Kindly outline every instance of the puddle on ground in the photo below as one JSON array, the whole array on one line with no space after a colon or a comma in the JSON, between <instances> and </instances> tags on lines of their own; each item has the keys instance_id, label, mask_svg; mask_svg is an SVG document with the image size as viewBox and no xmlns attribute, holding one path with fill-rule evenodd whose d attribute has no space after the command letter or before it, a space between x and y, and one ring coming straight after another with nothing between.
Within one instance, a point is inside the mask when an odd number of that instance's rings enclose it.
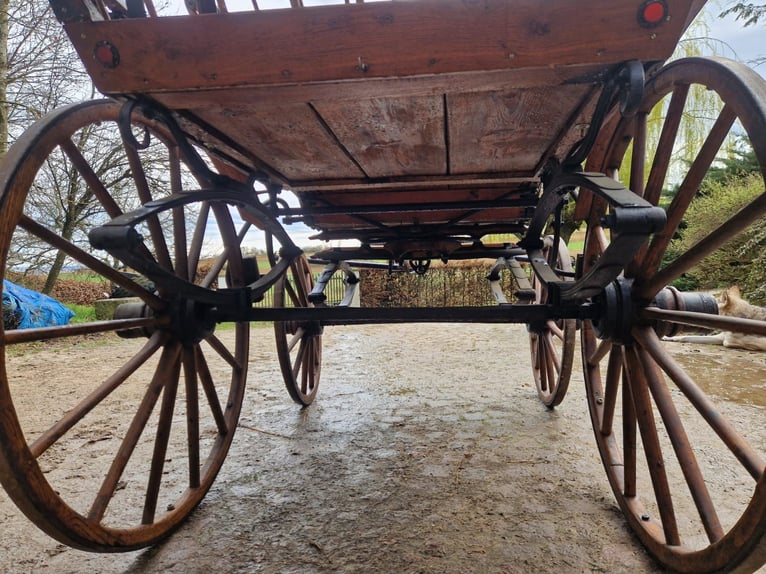
<instances>
[{"instance_id":1,"label":"puddle on ground","mask_svg":"<svg viewBox=\"0 0 766 574\"><path fill-rule=\"evenodd\" d=\"M666 343L667 348L672 355L701 388L708 394L741 404L766 407L766 353L733 349L715 346L685 343Z\"/></svg>"}]
</instances>

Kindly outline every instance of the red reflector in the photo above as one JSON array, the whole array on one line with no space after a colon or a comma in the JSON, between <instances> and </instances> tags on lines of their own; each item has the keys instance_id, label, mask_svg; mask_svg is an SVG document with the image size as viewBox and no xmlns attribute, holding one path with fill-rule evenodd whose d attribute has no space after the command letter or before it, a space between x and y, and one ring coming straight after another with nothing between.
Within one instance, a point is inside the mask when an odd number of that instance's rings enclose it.
<instances>
[{"instance_id":1,"label":"red reflector","mask_svg":"<svg viewBox=\"0 0 766 574\"><path fill-rule=\"evenodd\" d=\"M99 41L96 45L93 52L95 59L105 67L111 69L116 68L120 61L119 53L117 50L112 44L107 41Z\"/></svg>"},{"instance_id":2,"label":"red reflector","mask_svg":"<svg viewBox=\"0 0 766 574\"><path fill-rule=\"evenodd\" d=\"M648 0L643 4L639 10L639 23L645 27L653 27L659 25L667 19L667 3L663 0Z\"/></svg>"}]
</instances>

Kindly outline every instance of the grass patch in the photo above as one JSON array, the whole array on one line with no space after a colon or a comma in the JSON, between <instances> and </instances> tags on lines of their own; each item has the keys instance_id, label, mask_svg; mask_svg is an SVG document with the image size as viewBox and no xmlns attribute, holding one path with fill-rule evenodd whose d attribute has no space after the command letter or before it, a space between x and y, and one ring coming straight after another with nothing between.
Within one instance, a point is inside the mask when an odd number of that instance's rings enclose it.
<instances>
[{"instance_id":1,"label":"grass patch","mask_svg":"<svg viewBox=\"0 0 766 574\"><path fill-rule=\"evenodd\" d=\"M73 304L65 304L66 307L75 313L75 315L70 321L70 323L83 323L96 321L95 307L93 306Z\"/></svg>"},{"instance_id":2,"label":"grass patch","mask_svg":"<svg viewBox=\"0 0 766 574\"><path fill-rule=\"evenodd\" d=\"M82 271L77 271L61 273L59 277L62 279L90 283L105 283L106 281L103 276L95 272L87 270Z\"/></svg>"}]
</instances>

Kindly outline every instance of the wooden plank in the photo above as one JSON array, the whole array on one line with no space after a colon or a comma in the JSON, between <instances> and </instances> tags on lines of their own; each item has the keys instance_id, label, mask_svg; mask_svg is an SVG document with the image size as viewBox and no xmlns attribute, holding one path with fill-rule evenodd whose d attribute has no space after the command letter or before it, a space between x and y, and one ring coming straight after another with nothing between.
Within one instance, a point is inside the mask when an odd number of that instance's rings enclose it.
<instances>
[{"instance_id":1,"label":"wooden plank","mask_svg":"<svg viewBox=\"0 0 766 574\"><path fill-rule=\"evenodd\" d=\"M570 83L591 84L608 69L602 64L580 65L470 72L398 78L370 78L363 81L326 81L310 83L258 86L236 86L188 91L149 91L155 99L170 109L196 109L210 107L253 105L262 109L274 105L280 106L291 103L370 99L380 97L404 97L441 95L447 93L464 93L502 91L511 86L516 89L546 86L551 87Z\"/></svg>"},{"instance_id":2,"label":"wooden plank","mask_svg":"<svg viewBox=\"0 0 766 574\"><path fill-rule=\"evenodd\" d=\"M553 88L537 88L491 93L451 94L447 96L451 173L496 172L535 170L548 149L555 141L590 87L576 84Z\"/></svg>"},{"instance_id":3,"label":"wooden plank","mask_svg":"<svg viewBox=\"0 0 766 574\"><path fill-rule=\"evenodd\" d=\"M142 93L158 90L193 90L225 86L298 84L308 82L362 79L597 63L605 66L630 59L663 60L670 56L682 32L690 11L698 3L691 0L668 0L670 19L649 30L638 23L636 2L608 0L565 2L557 0L420 0L416 2L386 2L214 15L68 23L65 28L98 88L105 93ZM118 54L117 62L102 64L93 57L97 47L105 42Z\"/></svg>"},{"instance_id":4,"label":"wooden plank","mask_svg":"<svg viewBox=\"0 0 766 574\"><path fill-rule=\"evenodd\" d=\"M445 153L444 110L442 97L433 96L421 98L378 98L363 100L332 102L326 101L314 103L315 108L346 150L369 177L390 177L420 175L444 175L448 167Z\"/></svg>"},{"instance_id":5,"label":"wooden plank","mask_svg":"<svg viewBox=\"0 0 766 574\"><path fill-rule=\"evenodd\" d=\"M417 189L374 191L365 190L359 191L298 193L303 205L308 206L315 205L319 207L326 205L333 206L401 205L413 204L424 205L431 203L481 201L488 201L500 199L518 198L523 188L517 185L515 189L509 186L477 188L464 188L427 190Z\"/></svg>"},{"instance_id":6,"label":"wooden plank","mask_svg":"<svg viewBox=\"0 0 766 574\"><path fill-rule=\"evenodd\" d=\"M463 216L466 212L465 210L447 210L438 212L383 214L373 217L364 217L368 221L376 221L389 227L420 226L439 224L445 224L455 218ZM526 220L525 210L517 208L510 208L501 210L490 210L474 213L460 223L465 224L490 223L511 225L522 220ZM335 231L347 229L372 228L373 226L361 219L345 215L326 215L308 218L307 224L318 229Z\"/></svg>"},{"instance_id":7,"label":"wooden plank","mask_svg":"<svg viewBox=\"0 0 766 574\"><path fill-rule=\"evenodd\" d=\"M205 109L198 112L197 117L212 125L225 127L225 134L239 143L272 169L290 180L299 180L324 177L328 174L342 178L360 178L365 176L358 167L338 146L335 140L318 119L312 108L304 103L272 108L264 111L249 106Z\"/></svg>"}]
</instances>

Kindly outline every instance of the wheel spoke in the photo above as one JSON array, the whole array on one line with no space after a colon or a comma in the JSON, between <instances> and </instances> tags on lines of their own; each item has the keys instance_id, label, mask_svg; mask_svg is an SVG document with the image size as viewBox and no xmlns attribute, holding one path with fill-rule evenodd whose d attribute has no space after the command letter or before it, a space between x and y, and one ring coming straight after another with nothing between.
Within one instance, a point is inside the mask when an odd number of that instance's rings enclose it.
<instances>
[{"instance_id":1,"label":"wheel spoke","mask_svg":"<svg viewBox=\"0 0 766 574\"><path fill-rule=\"evenodd\" d=\"M138 196L143 204L151 202L153 198L144 168L141 159L133 142L129 141L123 136L123 143L131 170L131 173L137 190ZM147 219L147 223L152 241L159 264L167 270L172 271L173 267L165 238L162 229L161 223L156 215L152 215Z\"/></svg>"},{"instance_id":2,"label":"wheel spoke","mask_svg":"<svg viewBox=\"0 0 766 574\"><path fill-rule=\"evenodd\" d=\"M634 130L633 146L631 160L630 179L629 186L631 191L640 197L644 197L645 183L644 179L646 155L646 142L647 118L648 114L645 112L638 112L634 119Z\"/></svg>"},{"instance_id":3,"label":"wheel spoke","mask_svg":"<svg viewBox=\"0 0 766 574\"><path fill-rule=\"evenodd\" d=\"M548 394L552 391L555 382L551 375L551 371L549 367L548 358L542 338L541 336L538 340L538 355L540 359L540 388L543 393Z\"/></svg>"},{"instance_id":4,"label":"wheel spoke","mask_svg":"<svg viewBox=\"0 0 766 574\"><path fill-rule=\"evenodd\" d=\"M157 317L143 318L114 320L108 321L97 321L89 323L81 323L59 326L22 329L5 331L2 336L2 345L7 346L23 343L59 339L87 334L94 334L116 332L142 328L155 329L167 325L167 318Z\"/></svg>"},{"instance_id":5,"label":"wheel spoke","mask_svg":"<svg viewBox=\"0 0 766 574\"><path fill-rule=\"evenodd\" d=\"M174 248L176 265L175 266L175 272L178 277L185 280L193 280L193 277L188 276L188 266L186 246L187 239L186 230L185 212L183 207L176 207L172 209L172 215L174 235Z\"/></svg>"},{"instance_id":6,"label":"wheel spoke","mask_svg":"<svg viewBox=\"0 0 766 574\"><path fill-rule=\"evenodd\" d=\"M182 359L185 385L186 405L186 425L187 429L189 488L198 488L200 484L200 424L198 386L196 354L200 348L196 344L193 349L187 348L183 349ZM220 404L218 408L220 413Z\"/></svg>"},{"instance_id":7,"label":"wheel spoke","mask_svg":"<svg viewBox=\"0 0 766 574\"><path fill-rule=\"evenodd\" d=\"M675 279L718 249L741 232L743 228L754 223L766 213L766 193L763 193L722 224L708 234L694 245L655 274L640 287L640 294L656 294L661 288L670 283Z\"/></svg>"},{"instance_id":8,"label":"wheel spoke","mask_svg":"<svg viewBox=\"0 0 766 574\"><path fill-rule=\"evenodd\" d=\"M296 344L297 344L302 340L304 336L306 331L303 327L298 327L295 333L288 342L287 346L288 352L292 352Z\"/></svg>"},{"instance_id":9,"label":"wheel spoke","mask_svg":"<svg viewBox=\"0 0 766 574\"><path fill-rule=\"evenodd\" d=\"M175 271L177 276L188 281L194 278L188 274L187 242L187 238L185 212L184 207L176 207L172 209L172 213L175 265ZM169 158L169 170L171 194L177 194L183 191L181 171L181 165L177 146L168 148Z\"/></svg>"},{"instance_id":10,"label":"wheel spoke","mask_svg":"<svg viewBox=\"0 0 766 574\"><path fill-rule=\"evenodd\" d=\"M309 379L312 369L312 350L313 344L310 338L307 342L307 350L303 358L302 367L300 371L301 381L301 389L302 393L307 394L309 391Z\"/></svg>"},{"instance_id":11,"label":"wheel spoke","mask_svg":"<svg viewBox=\"0 0 766 574\"><path fill-rule=\"evenodd\" d=\"M636 413L630 389L629 376L627 371L624 348L620 345L618 354L620 362L620 370L622 374L622 395L623 423L622 427L623 433L624 496L629 498L637 496L637 453L636 442L637 438L636 419Z\"/></svg>"},{"instance_id":12,"label":"wheel spoke","mask_svg":"<svg viewBox=\"0 0 766 574\"><path fill-rule=\"evenodd\" d=\"M209 202L202 202L198 213L194 230L189 248L187 258L188 272L188 277L192 278L196 276L203 245L205 239L210 210L210 206Z\"/></svg>"},{"instance_id":13,"label":"wheel spoke","mask_svg":"<svg viewBox=\"0 0 766 574\"><path fill-rule=\"evenodd\" d=\"M293 307L301 307L301 299L296 292L295 288L286 276L284 279L284 286L285 290L289 296L291 302ZM295 279L295 280L297 284L297 279Z\"/></svg>"},{"instance_id":14,"label":"wheel spoke","mask_svg":"<svg viewBox=\"0 0 766 574\"><path fill-rule=\"evenodd\" d=\"M545 361L555 369L556 375L560 373L561 367L561 361L557 350L552 338L549 333L543 336L544 347L545 345L547 360Z\"/></svg>"},{"instance_id":15,"label":"wheel spoke","mask_svg":"<svg viewBox=\"0 0 766 574\"><path fill-rule=\"evenodd\" d=\"M626 359L629 370L625 371L632 398L640 432L650 476L667 543L674 546L680 545L680 538L662 452L652 408L650 395L644 371L634 348L626 351Z\"/></svg>"},{"instance_id":16,"label":"wheel spoke","mask_svg":"<svg viewBox=\"0 0 766 574\"><path fill-rule=\"evenodd\" d=\"M68 157L89 188L104 208L107 214L112 218L122 215L122 210L108 191L99 177L94 171L87 160L83 156L77 146L68 137L59 144L61 149Z\"/></svg>"},{"instance_id":17,"label":"wheel spoke","mask_svg":"<svg viewBox=\"0 0 766 574\"><path fill-rule=\"evenodd\" d=\"M70 430L107 397L151 357L164 343L166 339L165 335L158 331L154 334L138 352L77 405L68 411L58 422L43 433L30 445L30 451L34 457L38 457Z\"/></svg>"},{"instance_id":18,"label":"wheel spoke","mask_svg":"<svg viewBox=\"0 0 766 574\"><path fill-rule=\"evenodd\" d=\"M154 522L159 491L161 486L169 439L172 425L181 366L181 360L176 360L171 374L166 376L162 396L162 403L160 408L158 425L156 431L154 446L142 518L142 524L150 524Z\"/></svg>"},{"instance_id":19,"label":"wheel spoke","mask_svg":"<svg viewBox=\"0 0 766 574\"><path fill-rule=\"evenodd\" d=\"M636 329L635 336L640 345L648 352L651 357L678 387L728 448L757 482L763 476L766 463L753 449L749 444L720 413L716 406L673 359L665 351L661 343L655 335Z\"/></svg>"},{"instance_id":20,"label":"wheel spoke","mask_svg":"<svg viewBox=\"0 0 766 574\"><path fill-rule=\"evenodd\" d=\"M41 225L25 215L21 215L19 226L59 250L63 252L86 267L100 274L114 283L119 285L140 298L153 309L160 310L166 307L165 302L142 286L118 271L102 262L64 238Z\"/></svg>"},{"instance_id":21,"label":"wheel spoke","mask_svg":"<svg viewBox=\"0 0 766 574\"><path fill-rule=\"evenodd\" d=\"M212 376L202 350L199 346L195 346L194 353L195 364L199 375L199 379L201 383L211 412L214 418L219 434L224 435L228 434L229 430Z\"/></svg>"},{"instance_id":22,"label":"wheel spoke","mask_svg":"<svg viewBox=\"0 0 766 574\"><path fill-rule=\"evenodd\" d=\"M641 348L637 350L651 393L662 419L684 476L710 542L715 542L721 539L724 534L714 506L682 422L669 391L657 367L645 349Z\"/></svg>"},{"instance_id":23,"label":"wheel spoke","mask_svg":"<svg viewBox=\"0 0 766 574\"><path fill-rule=\"evenodd\" d=\"M613 431L614 418L618 395L620 388L619 383L621 379L623 360L623 348L619 346L617 347L612 347L613 351L610 355L607 368L607 381L603 399L603 416L600 431L602 435L607 436L611 435Z\"/></svg>"},{"instance_id":24,"label":"wheel spoke","mask_svg":"<svg viewBox=\"0 0 766 574\"><path fill-rule=\"evenodd\" d=\"M690 86L689 84L677 84L674 89L655 153L650 173L648 177L644 196L646 200L656 206L659 202L670 165L677 134L681 123Z\"/></svg>"},{"instance_id":25,"label":"wheel spoke","mask_svg":"<svg viewBox=\"0 0 766 574\"><path fill-rule=\"evenodd\" d=\"M600 341L596 349L587 359L587 366L593 366L598 365L601 360L610 352L612 348L612 344L611 340L607 339Z\"/></svg>"},{"instance_id":26,"label":"wheel spoke","mask_svg":"<svg viewBox=\"0 0 766 574\"><path fill-rule=\"evenodd\" d=\"M234 369L241 370L242 366L236 358L219 338L214 335L211 335L205 340L216 352L222 358Z\"/></svg>"},{"instance_id":27,"label":"wheel spoke","mask_svg":"<svg viewBox=\"0 0 766 574\"><path fill-rule=\"evenodd\" d=\"M766 336L766 321L754 319L747 319L733 316L713 315L699 312L668 310L651 307L640 310L641 319L656 320L676 324L707 328L712 330L727 331L749 334Z\"/></svg>"},{"instance_id":28,"label":"wheel spoke","mask_svg":"<svg viewBox=\"0 0 766 574\"><path fill-rule=\"evenodd\" d=\"M221 237L224 247L223 252L219 255L200 283L204 287L210 287L221 271L227 262L229 266L230 277L238 278L242 277L242 268L241 257L232 257L238 250L245 234L239 236L235 233L231 216L227 206L219 204L211 205Z\"/></svg>"},{"instance_id":29,"label":"wheel spoke","mask_svg":"<svg viewBox=\"0 0 766 574\"><path fill-rule=\"evenodd\" d=\"M564 339L564 331L559 328L555 321L547 321L547 327L553 335L561 341L565 340Z\"/></svg>"},{"instance_id":30,"label":"wheel spoke","mask_svg":"<svg viewBox=\"0 0 766 574\"><path fill-rule=\"evenodd\" d=\"M667 211L667 221L664 230L654 235L641 268L641 276L650 276L659 265L662 257L678 227L687 209L697 192L701 183L715 159L736 118L736 114L730 106L725 106L721 112L679 188Z\"/></svg>"},{"instance_id":31,"label":"wheel spoke","mask_svg":"<svg viewBox=\"0 0 766 574\"><path fill-rule=\"evenodd\" d=\"M164 348L154 375L115 457L105 477L88 514L89 520L100 522L114 494L119 480L130 459L160 395L168 373L172 373L176 368L181 348L179 344L172 344Z\"/></svg>"},{"instance_id":32,"label":"wheel spoke","mask_svg":"<svg viewBox=\"0 0 766 574\"><path fill-rule=\"evenodd\" d=\"M293 369L292 371L294 379L297 380L298 376L300 370L303 365L304 357L305 357L308 345L307 339L302 339L295 357L293 361Z\"/></svg>"}]
</instances>

